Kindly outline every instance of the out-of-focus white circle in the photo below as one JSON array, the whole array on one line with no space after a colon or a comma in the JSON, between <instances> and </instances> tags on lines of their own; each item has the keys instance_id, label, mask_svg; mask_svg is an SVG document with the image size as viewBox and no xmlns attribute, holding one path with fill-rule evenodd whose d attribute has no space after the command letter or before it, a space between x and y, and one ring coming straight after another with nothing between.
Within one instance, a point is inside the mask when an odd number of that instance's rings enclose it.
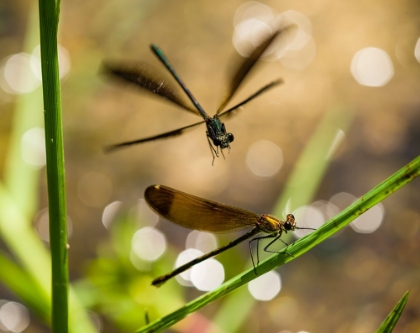
<instances>
[{"instance_id":1,"label":"out-of-focus white circle","mask_svg":"<svg viewBox=\"0 0 420 333\"><path fill-rule=\"evenodd\" d=\"M46 161L45 139L44 128L35 127L28 130L23 134L21 141L21 155L24 162L36 168L41 168L45 165Z\"/></svg>"},{"instance_id":2,"label":"out-of-focus white circle","mask_svg":"<svg viewBox=\"0 0 420 333\"><path fill-rule=\"evenodd\" d=\"M262 177L270 177L276 174L281 168L283 164L283 154L281 149L276 145L270 141L264 140L260 140L251 145L247 152L246 159L246 163L251 172L257 176Z\"/></svg>"},{"instance_id":3,"label":"out-of-focus white circle","mask_svg":"<svg viewBox=\"0 0 420 333\"><path fill-rule=\"evenodd\" d=\"M191 268L191 273L190 277L193 284L198 290L205 291L209 291L214 289L222 284L224 280L224 268L222 264L218 261L216 259L210 258L196 265Z\"/></svg>"},{"instance_id":4,"label":"out-of-focus white circle","mask_svg":"<svg viewBox=\"0 0 420 333\"><path fill-rule=\"evenodd\" d=\"M316 45L314 40L312 37L312 25L310 19L304 14L298 11L292 10L288 10L279 15L278 19L282 24L284 26L289 26L293 25L293 28L277 39L277 46L274 46L276 56L284 66L294 69L302 69L308 66L315 59L316 53Z\"/></svg>"},{"instance_id":5,"label":"out-of-focus white circle","mask_svg":"<svg viewBox=\"0 0 420 333\"><path fill-rule=\"evenodd\" d=\"M384 209L382 204L378 202L378 204L374 206L363 214L350 223L353 230L359 233L372 233L378 229L382 223L384 215Z\"/></svg>"},{"instance_id":6,"label":"out-of-focus white circle","mask_svg":"<svg viewBox=\"0 0 420 333\"><path fill-rule=\"evenodd\" d=\"M26 307L19 303L15 302L5 302L0 308L0 328L3 329L3 327L6 331L17 332L21 332L26 329L30 322L29 312Z\"/></svg>"},{"instance_id":7,"label":"out-of-focus white circle","mask_svg":"<svg viewBox=\"0 0 420 333\"><path fill-rule=\"evenodd\" d=\"M353 195L349 193L345 192L341 192L334 195L330 198L330 202L335 206L342 210L346 208L350 205L355 201L358 199Z\"/></svg>"},{"instance_id":8,"label":"out-of-focus white circle","mask_svg":"<svg viewBox=\"0 0 420 333\"><path fill-rule=\"evenodd\" d=\"M177 268L189 262L194 259L203 255L203 252L193 248L189 248L181 252L176 259L174 268ZM191 279L191 268L186 271L181 273L175 277L180 284L186 286L192 286Z\"/></svg>"},{"instance_id":9,"label":"out-of-focus white circle","mask_svg":"<svg viewBox=\"0 0 420 333\"><path fill-rule=\"evenodd\" d=\"M420 38L419 38L416 43L415 47L414 52L415 57L420 64Z\"/></svg>"},{"instance_id":10,"label":"out-of-focus white circle","mask_svg":"<svg viewBox=\"0 0 420 333\"><path fill-rule=\"evenodd\" d=\"M287 44L287 49L291 51L296 51L300 50L305 47L305 46L312 38L312 25L310 19L304 14L298 11L294 10L289 10L281 13L282 20L285 21L284 25L296 24L298 27L297 31L294 34L294 38Z\"/></svg>"},{"instance_id":11,"label":"out-of-focus white circle","mask_svg":"<svg viewBox=\"0 0 420 333\"><path fill-rule=\"evenodd\" d=\"M382 86L389 82L394 74L394 70L392 61L388 54L384 50L373 47L368 47L358 51L354 56L351 63L351 72L353 76L359 84L367 86L376 87Z\"/></svg>"},{"instance_id":12,"label":"out-of-focus white circle","mask_svg":"<svg viewBox=\"0 0 420 333\"><path fill-rule=\"evenodd\" d=\"M239 54L245 57L250 55L255 48L267 37L273 32L272 28L265 22L258 19L251 18L243 21L235 27L234 34L232 38L232 42L235 48Z\"/></svg>"},{"instance_id":13,"label":"out-of-focus white circle","mask_svg":"<svg viewBox=\"0 0 420 333\"><path fill-rule=\"evenodd\" d=\"M106 229L110 229L109 228L115 216L122 204L122 202L118 201L114 201L106 206L103 211L102 216L102 222Z\"/></svg>"},{"instance_id":14,"label":"out-of-focus white circle","mask_svg":"<svg viewBox=\"0 0 420 333\"><path fill-rule=\"evenodd\" d=\"M325 218L323 214L320 209L315 206L302 206L297 209L293 212L296 222L297 226L301 228L310 228L317 229L325 223ZM294 231L294 235L298 238L300 238L310 233L314 230L304 230L306 229L300 230L299 229Z\"/></svg>"},{"instance_id":15,"label":"out-of-focus white circle","mask_svg":"<svg viewBox=\"0 0 420 333\"><path fill-rule=\"evenodd\" d=\"M216 236L210 233L206 232L202 232L195 230L188 234L186 241L186 248L193 248L197 249L202 252L205 253L209 252L217 248L217 240Z\"/></svg>"},{"instance_id":16,"label":"out-of-focus white circle","mask_svg":"<svg viewBox=\"0 0 420 333\"><path fill-rule=\"evenodd\" d=\"M253 280L248 283L248 289L252 296L256 299L262 301L268 301L273 299L280 292L281 288L281 280L280 276L277 272L271 271Z\"/></svg>"},{"instance_id":17,"label":"out-of-focus white circle","mask_svg":"<svg viewBox=\"0 0 420 333\"><path fill-rule=\"evenodd\" d=\"M249 1L240 5L235 12L233 23L235 27L243 21L251 19L257 19L264 22L269 22L274 19L276 13L273 9L268 6L257 1Z\"/></svg>"},{"instance_id":18,"label":"out-of-focus white circle","mask_svg":"<svg viewBox=\"0 0 420 333\"><path fill-rule=\"evenodd\" d=\"M271 44L261 57L266 58L270 55L276 54L274 58L272 55L269 59L281 59L281 62L287 67L297 69L302 69L312 62L316 54L316 47L315 42L312 37L312 32L311 21L307 16L300 12L293 10L286 11L280 14L276 11L268 6L255 1L250 1L238 7L234 19L234 34L232 40L234 46L240 55L245 57L250 55L260 43L281 27L293 27L293 28L283 32L279 38L275 38Z\"/></svg>"},{"instance_id":19,"label":"out-of-focus white circle","mask_svg":"<svg viewBox=\"0 0 420 333\"><path fill-rule=\"evenodd\" d=\"M20 53L11 56L4 61L2 66L0 66L0 85L3 89L5 91L10 94L19 94L28 93L36 89L40 84L40 80L36 77L31 69L31 55L24 53Z\"/></svg>"},{"instance_id":20,"label":"out-of-focus white circle","mask_svg":"<svg viewBox=\"0 0 420 333\"><path fill-rule=\"evenodd\" d=\"M148 261L155 261L165 252L166 248L166 239L164 235L158 230L151 227L144 227L136 232L133 236L132 241L132 249L135 254L141 259Z\"/></svg>"}]
</instances>

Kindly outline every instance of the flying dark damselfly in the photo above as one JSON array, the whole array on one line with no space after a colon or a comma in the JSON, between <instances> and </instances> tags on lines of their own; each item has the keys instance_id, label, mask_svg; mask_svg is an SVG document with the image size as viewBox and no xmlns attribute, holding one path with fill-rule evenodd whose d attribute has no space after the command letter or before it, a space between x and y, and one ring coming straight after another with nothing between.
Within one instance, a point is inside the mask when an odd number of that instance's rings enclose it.
<instances>
[{"instance_id":1,"label":"flying dark damselfly","mask_svg":"<svg viewBox=\"0 0 420 333\"><path fill-rule=\"evenodd\" d=\"M264 251L269 252L279 252L270 250L270 246L274 243L279 240L287 246L288 244L280 239L283 233L300 229L316 230L311 228L301 228L297 226L293 214L288 214L285 221L280 220L273 216L266 214L260 215L244 209L211 201L162 185L151 185L145 191L145 199L149 206L160 216L170 221L186 228L213 233L219 233L232 232L252 228L252 229L240 237L226 245L216 249L193 260L177 268L173 271L157 278L152 281L152 285L159 286L171 278L185 271L195 265L231 248L244 241L249 239L249 247L255 274L257 274L256 267L259 263L259 254L258 249L259 241L263 239L269 239L269 243L264 247ZM250 245L256 240L257 258L257 263L255 264ZM265 236L253 237L262 232L267 233Z\"/></svg>"},{"instance_id":2,"label":"flying dark damselfly","mask_svg":"<svg viewBox=\"0 0 420 333\"><path fill-rule=\"evenodd\" d=\"M103 67L103 72L108 75L151 92L179 106L185 110L193 113L202 117L202 121L164 133L144 138L111 145L104 149L108 152L124 147L160 139L177 136L204 123L206 124L207 129L206 133L213 159L213 164L215 157L219 157L219 148L224 158L223 149L230 149L230 144L234 139L233 134L227 132L224 124L219 119L251 101L258 96L282 82L282 80L278 79L264 86L245 100L225 111L223 110L235 93L247 75L263 54L272 43L277 36L294 26L293 25L276 31L270 35L247 57L240 62L230 81L228 91L214 116L210 117L204 110L181 79L161 49L155 45L151 45L151 50L163 64L177 82L193 104L193 107L178 95L177 88L167 81L158 77L156 71L152 71L146 64L140 63L133 64L104 62Z\"/></svg>"}]
</instances>

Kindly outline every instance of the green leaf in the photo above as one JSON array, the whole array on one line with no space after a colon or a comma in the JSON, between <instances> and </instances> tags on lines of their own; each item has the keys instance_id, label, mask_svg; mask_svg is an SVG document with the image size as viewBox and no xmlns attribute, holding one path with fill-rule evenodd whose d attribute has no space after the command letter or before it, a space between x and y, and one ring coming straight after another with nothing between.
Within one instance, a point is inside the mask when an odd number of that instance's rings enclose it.
<instances>
[{"instance_id":1,"label":"green leaf","mask_svg":"<svg viewBox=\"0 0 420 333\"><path fill-rule=\"evenodd\" d=\"M377 333L390 333L392 332L400 317L408 300L409 292L408 290L399 301L381 325L376 332Z\"/></svg>"},{"instance_id":2,"label":"green leaf","mask_svg":"<svg viewBox=\"0 0 420 333\"><path fill-rule=\"evenodd\" d=\"M45 137L47 164L46 162L47 175L50 241L52 265L52 331L68 333L68 293L69 285L68 264L66 208L64 158L62 120L60 80L59 75L57 33L58 28L59 12L56 1L52 0L39 0L40 32L41 61L44 104Z\"/></svg>"}]
</instances>

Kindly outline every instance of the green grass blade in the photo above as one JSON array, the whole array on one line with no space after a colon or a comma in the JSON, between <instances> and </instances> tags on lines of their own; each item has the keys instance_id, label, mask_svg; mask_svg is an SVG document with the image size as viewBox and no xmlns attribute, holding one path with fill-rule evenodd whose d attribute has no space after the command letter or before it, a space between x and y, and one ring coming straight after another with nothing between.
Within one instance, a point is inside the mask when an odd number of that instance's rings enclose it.
<instances>
[{"instance_id":1,"label":"green grass blade","mask_svg":"<svg viewBox=\"0 0 420 333\"><path fill-rule=\"evenodd\" d=\"M390 333L392 332L400 317L408 300L409 292L410 291L407 291L388 315L387 317L376 332L377 333Z\"/></svg>"},{"instance_id":2,"label":"green grass blade","mask_svg":"<svg viewBox=\"0 0 420 333\"><path fill-rule=\"evenodd\" d=\"M420 156L419 156L397 172L374 188L326 223L322 227L310 234L298 240L287 248L287 252L293 256L285 255L285 250L268 258L258 266L258 273L261 275L298 257L343 228L352 221L369 209L412 180L420 174ZM139 329L138 332L157 332L178 322L189 314L222 297L252 280L258 277L254 273L253 268L228 281L213 291L199 297L178 310Z\"/></svg>"},{"instance_id":3,"label":"green grass blade","mask_svg":"<svg viewBox=\"0 0 420 333\"><path fill-rule=\"evenodd\" d=\"M40 30L41 64L42 68L44 108L46 154L50 232L50 239L52 266L52 332L68 333L68 290L69 286L68 267L67 234L65 185L64 158L61 103L61 95L59 74L57 41L59 2L52 0L39 0Z\"/></svg>"},{"instance_id":4,"label":"green grass blade","mask_svg":"<svg viewBox=\"0 0 420 333\"><path fill-rule=\"evenodd\" d=\"M44 245L36 235L29 220L25 218L25 215L21 208L0 181L0 234L9 248L20 261L26 269L27 273L32 275L42 287L48 297L50 296L50 271L50 259L47 251Z\"/></svg>"},{"instance_id":5,"label":"green grass blade","mask_svg":"<svg viewBox=\"0 0 420 333\"><path fill-rule=\"evenodd\" d=\"M0 280L24 302L28 306L45 322L49 322L51 310L49 298L42 288L32 276L13 262L4 254L0 252Z\"/></svg>"}]
</instances>

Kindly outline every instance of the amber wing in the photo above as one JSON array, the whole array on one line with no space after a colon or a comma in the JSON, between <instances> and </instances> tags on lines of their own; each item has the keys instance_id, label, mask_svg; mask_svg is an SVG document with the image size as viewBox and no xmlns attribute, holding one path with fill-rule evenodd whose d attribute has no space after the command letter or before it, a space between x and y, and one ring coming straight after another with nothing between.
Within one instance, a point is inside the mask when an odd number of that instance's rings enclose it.
<instances>
[{"instance_id":1,"label":"amber wing","mask_svg":"<svg viewBox=\"0 0 420 333\"><path fill-rule=\"evenodd\" d=\"M170 221L186 228L215 233L231 232L232 231L245 229L255 225L259 215L253 212L233 206L226 205L194 196L163 185L152 185L147 188L145 192L145 199L151 208L160 216Z\"/></svg>"}]
</instances>

